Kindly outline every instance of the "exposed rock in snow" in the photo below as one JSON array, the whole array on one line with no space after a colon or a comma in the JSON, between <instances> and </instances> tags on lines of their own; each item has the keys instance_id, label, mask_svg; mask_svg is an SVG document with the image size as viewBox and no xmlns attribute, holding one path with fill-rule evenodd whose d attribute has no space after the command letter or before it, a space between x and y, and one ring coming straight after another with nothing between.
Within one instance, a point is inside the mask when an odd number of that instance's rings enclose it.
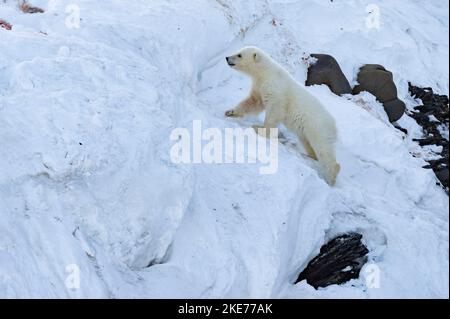
<instances>
[{"instance_id":1,"label":"exposed rock in snow","mask_svg":"<svg viewBox=\"0 0 450 319\"><path fill-rule=\"evenodd\" d=\"M424 150L411 139L422 137L422 129L410 116L403 116L397 123L409 131L407 136L390 125L380 103L370 94L336 96L324 85L306 88L320 99L336 120L339 136L336 148L342 171L335 188L331 188L320 178L317 164L306 156L296 138L283 127L279 128L285 139L279 145L277 174L261 175L256 164L174 164L170 157L172 131L177 128L192 128L193 120L201 120L204 128L248 128L262 119L229 120L222 115L244 97L251 83L228 68L223 58L245 45L258 45L286 67L300 83L306 80L307 66L301 58L312 52L325 52L335 57L347 78L354 84L359 66L374 60L392 71L399 96L410 110L419 103L408 94L408 80L448 96L448 1L380 1L381 19L379 29L366 26L368 1L267 1L153 0L116 1L66 0L37 0L29 3L45 10L42 14L22 14L15 1L0 2L0 17L14 26L10 31L0 27L0 287L0 297L114 298L200 298L241 297L310 298L357 297L361 298L448 297L448 195L437 185L433 171L422 168L427 164L420 155ZM380 287L370 288L363 277L317 290L304 281L294 284L299 273L327 241L350 231L362 234L368 250L368 264L379 270Z\"/></svg>"},{"instance_id":2,"label":"exposed rock in snow","mask_svg":"<svg viewBox=\"0 0 450 319\"><path fill-rule=\"evenodd\" d=\"M374 64L368 64L360 68L357 77L358 84L353 89L353 94L358 94L363 91L371 92L383 105L385 110L388 115L390 122L394 122L401 118L406 108L405 103L397 98L397 89L393 79L393 74L380 65Z\"/></svg>"},{"instance_id":3,"label":"exposed rock in snow","mask_svg":"<svg viewBox=\"0 0 450 319\"><path fill-rule=\"evenodd\" d=\"M331 91L338 95L347 94L352 94L352 89L348 81L340 68L338 63L332 56L324 54L311 54L311 57L315 58L317 61L311 65L308 69L308 74L306 82L306 85L318 85L325 84L329 87Z\"/></svg>"},{"instance_id":4,"label":"exposed rock in snow","mask_svg":"<svg viewBox=\"0 0 450 319\"><path fill-rule=\"evenodd\" d=\"M431 150L432 154L427 160L429 164L425 168L432 168L439 180L448 192L449 182L449 170L448 166L449 158L449 142L448 138L449 124L449 100L447 96L443 95L435 94L431 88L420 88L410 84L409 88L413 97L421 100L423 104L415 107L409 114L422 126L424 135L422 138L413 140L418 142L420 146L426 147L434 146L434 149ZM438 155L437 158L430 158L434 155Z\"/></svg>"},{"instance_id":5,"label":"exposed rock in snow","mask_svg":"<svg viewBox=\"0 0 450 319\"><path fill-rule=\"evenodd\" d=\"M319 255L309 262L306 268L300 274L296 282L300 282L305 279L309 284L317 289L319 287L324 287L335 284L341 284L359 277L360 271L367 260L367 256L368 250L361 241L362 235L354 233L340 235L321 247Z\"/></svg>"}]
</instances>

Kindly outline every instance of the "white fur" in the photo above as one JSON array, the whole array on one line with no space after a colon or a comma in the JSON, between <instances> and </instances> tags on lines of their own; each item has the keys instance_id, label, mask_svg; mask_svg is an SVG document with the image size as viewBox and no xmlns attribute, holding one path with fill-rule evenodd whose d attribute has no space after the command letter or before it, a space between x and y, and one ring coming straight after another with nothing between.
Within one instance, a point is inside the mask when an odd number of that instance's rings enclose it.
<instances>
[{"instance_id":1,"label":"white fur","mask_svg":"<svg viewBox=\"0 0 450 319\"><path fill-rule=\"evenodd\" d=\"M233 109L226 112L225 116L240 117L250 114L257 114L266 109L264 128L273 128L282 123L289 129L298 135L310 157L318 160L323 167L326 180L330 185L334 185L338 174L340 170L340 166L336 161L334 146L337 134L334 118L328 112L318 99L311 94L299 83L280 65L261 50L255 47L246 47L236 54L227 58L228 65L250 76L252 80L252 88L249 96Z\"/></svg>"}]
</instances>

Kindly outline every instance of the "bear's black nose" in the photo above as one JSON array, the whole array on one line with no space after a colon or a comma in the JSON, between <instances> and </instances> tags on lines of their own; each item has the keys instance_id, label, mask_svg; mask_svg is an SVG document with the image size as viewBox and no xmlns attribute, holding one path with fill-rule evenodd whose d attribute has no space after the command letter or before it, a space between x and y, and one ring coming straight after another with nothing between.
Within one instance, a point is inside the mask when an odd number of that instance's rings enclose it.
<instances>
[{"instance_id":1,"label":"bear's black nose","mask_svg":"<svg viewBox=\"0 0 450 319\"><path fill-rule=\"evenodd\" d=\"M227 64L232 67L236 65L232 62L232 61L231 57L226 57Z\"/></svg>"}]
</instances>

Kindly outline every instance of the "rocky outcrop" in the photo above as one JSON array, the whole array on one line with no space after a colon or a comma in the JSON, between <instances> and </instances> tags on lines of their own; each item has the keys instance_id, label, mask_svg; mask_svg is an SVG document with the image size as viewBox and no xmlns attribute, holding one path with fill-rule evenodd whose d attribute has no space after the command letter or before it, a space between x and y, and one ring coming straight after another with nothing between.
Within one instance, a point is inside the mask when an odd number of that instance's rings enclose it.
<instances>
[{"instance_id":1,"label":"rocky outcrop","mask_svg":"<svg viewBox=\"0 0 450 319\"><path fill-rule=\"evenodd\" d=\"M305 280L309 284L315 288L328 286L334 284L341 284L353 279L358 278L362 267L367 261L368 250L362 242L362 235L357 233L349 233L337 237L321 247L319 254L309 262L307 266L300 274L296 283Z\"/></svg>"},{"instance_id":2,"label":"rocky outcrop","mask_svg":"<svg viewBox=\"0 0 450 319\"><path fill-rule=\"evenodd\" d=\"M424 130L424 137L420 139L415 139L421 146L432 145L442 146L441 158L436 160L428 160L429 165L424 168L432 169L441 183L448 192L449 184L449 141L442 134L443 130L446 130L448 135L449 121L449 100L447 96L435 94L431 88L419 88L409 83L409 91L412 97L420 99L423 104L414 108L410 114Z\"/></svg>"},{"instance_id":3,"label":"rocky outcrop","mask_svg":"<svg viewBox=\"0 0 450 319\"><path fill-rule=\"evenodd\" d=\"M324 84L328 86L332 92L338 95L347 94L351 94L352 90L350 85L348 81L342 71L338 63L335 58L329 55L323 54L311 54L311 58L312 57L318 60L308 68L308 73L306 83L307 86L314 85L319 85Z\"/></svg>"},{"instance_id":4,"label":"rocky outcrop","mask_svg":"<svg viewBox=\"0 0 450 319\"><path fill-rule=\"evenodd\" d=\"M363 91L366 91L372 94L382 103L390 121L394 122L401 118L405 111L406 107L405 103L397 98L397 89L393 80L393 76L391 72L387 70L382 66L377 64L367 64L360 68L357 78L358 84L353 89L353 94L358 94Z\"/></svg>"}]
</instances>

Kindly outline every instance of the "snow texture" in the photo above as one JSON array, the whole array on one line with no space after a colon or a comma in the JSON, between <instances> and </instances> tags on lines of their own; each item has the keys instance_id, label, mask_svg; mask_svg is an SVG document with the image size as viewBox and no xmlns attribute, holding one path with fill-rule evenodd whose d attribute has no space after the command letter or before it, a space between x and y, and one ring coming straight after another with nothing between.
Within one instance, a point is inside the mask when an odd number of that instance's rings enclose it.
<instances>
[{"instance_id":1,"label":"snow texture","mask_svg":"<svg viewBox=\"0 0 450 319\"><path fill-rule=\"evenodd\" d=\"M263 119L228 119L222 115L246 96L250 81L227 66L224 57L245 45L258 45L288 69L298 81L305 82L307 66L303 60L310 53L333 54L350 82L355 85L358 68L365 63L380 63L392 72L401 97L410 109L419 103L408 96L408 80L416 85L433 87L437 93L449 95L448 1L377 1L380 12L380 28L367 28L366 21L372 1L301 1L161 0L105 1L71 0L29 1L45 10L43 14L23 14L12 0L0 1L0 18L14 25L11 31L0 29L0 298L409 298L449 298L448 212L449 202L431 170L425 170L420 147L411 140L421 136L420 127L406 114L398 123L411 133L406 137L389 123L380 103L369 93L339 97L322 85L307 88L322 101L337 122L339 137L336 147L342 170L335 188L331 188L321 179L316 163L306 157L296 138L284 128L280 129L287 139L279 148L279 169L275 175L261 175L256 164L186 165L175 164L170 161L171 131L178 127L192 128L192 120L201 120L204 127L249 127ZM348 231L360 232L369 250L369 263L379 269L379 287L371 287L364 275L347 283L316 290L305 282L294 284L299 273L329 239ZM80 28L68 28L65 22L73 17L73 5L80 9ZM74 289L68 282L75 266L80 272L80 286Z\"/></svg>"}]
</instances>

